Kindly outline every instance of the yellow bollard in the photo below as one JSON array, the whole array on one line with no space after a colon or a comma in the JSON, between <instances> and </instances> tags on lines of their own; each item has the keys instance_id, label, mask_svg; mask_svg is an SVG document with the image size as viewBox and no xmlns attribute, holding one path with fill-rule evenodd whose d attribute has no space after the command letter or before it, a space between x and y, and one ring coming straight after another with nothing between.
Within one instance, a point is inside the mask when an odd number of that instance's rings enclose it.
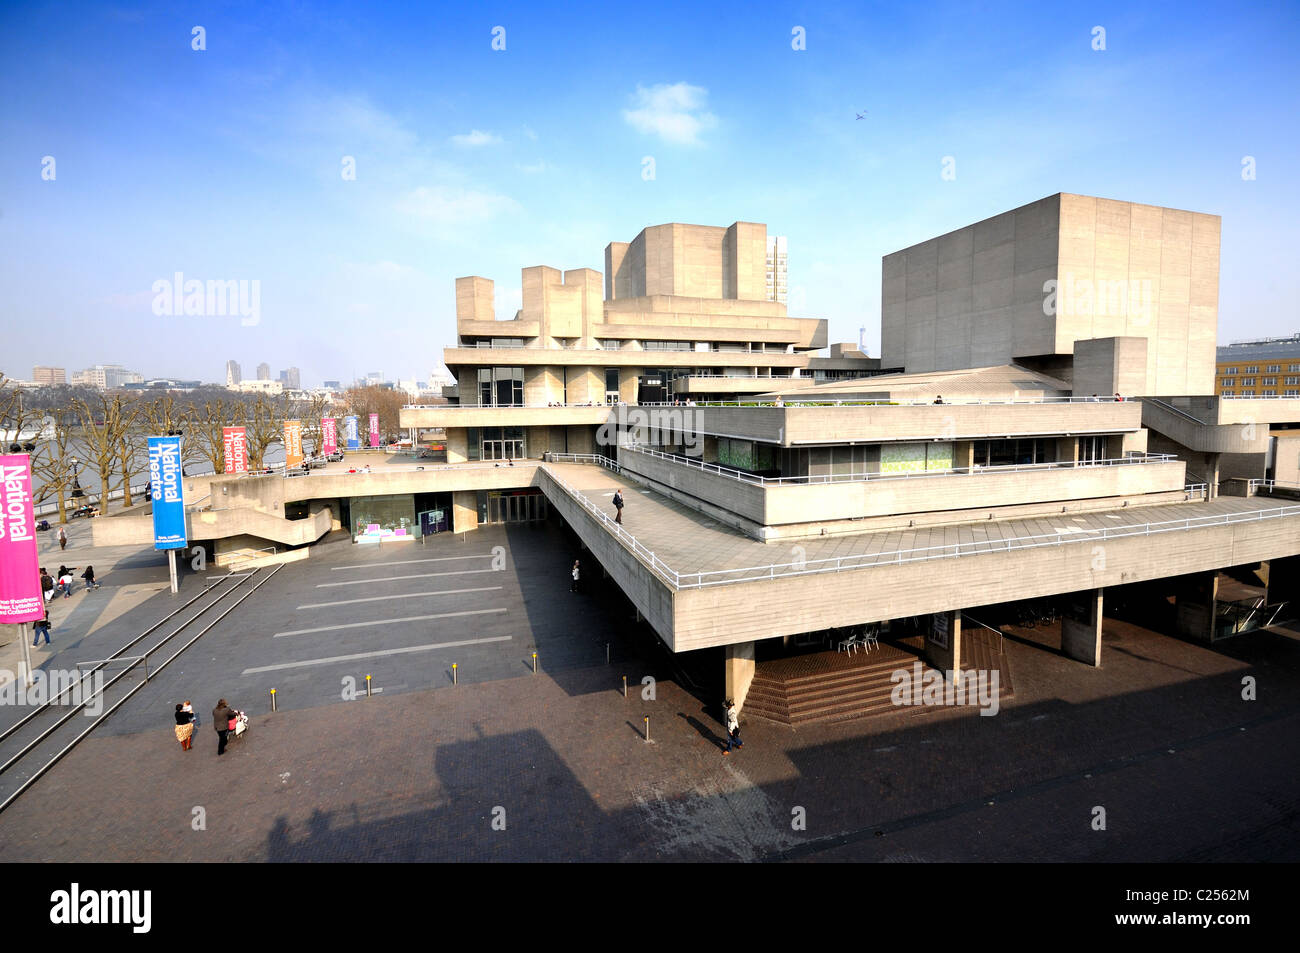
<instances>
[{"instance_id":1,"label":"yellow bollard","mask_svg":"<svg viewBox=\"0 0 1300 953\"><path fill-rule=\"evenodd\" d=\"M371 675L367 674L365 677L367 697L371 697Z\"/></svg>"},{"instance_id":2,"label":"yellow bollard","mask_svg":"<svg viewBox=\"0 0 1300 953\"><path fill-rule=\"evenodd\" d=\"M273 712L277 711L276 698L276 689L272 688L270 691L272 710Z\"/></svg>"},{"instance_id":3,"label":"yellow bollard","mask_svg":"<svg viewBox=\"0 0 1300 953\"><path fill-rule=\"evenodd\" d=\"M458 684L457 679L457 663L452 663L453 675L453 684Z\"/></svg>"}]
</instances>

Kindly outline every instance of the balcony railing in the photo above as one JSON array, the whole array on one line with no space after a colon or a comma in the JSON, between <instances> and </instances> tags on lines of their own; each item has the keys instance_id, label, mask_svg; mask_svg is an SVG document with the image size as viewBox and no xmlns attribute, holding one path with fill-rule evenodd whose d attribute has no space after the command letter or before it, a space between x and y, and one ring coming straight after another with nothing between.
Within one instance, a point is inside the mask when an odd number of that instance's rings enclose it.
<instances>
[{"instance_id":1,"label":"balcony railing","mask_svg":"<svg viewBox=\"0 0 1300 953\"><path fill-rule=\"evenodd\" d=\"M564 481L543 463L543 472L649 566L651 570L675 589L690 589L735 583L865 568L1035 548L1158 534L1286 517L1300 516L1300 504L1163 521L1154 521L1089 529L1073 528L1069 531L1027 535L928 547L918 547L813 560L684 573L674 569L608 515L601 507Z\"/></svg>"},{"instance_id":2,"label":"balcony railing","mask_svg":"<svg viewBox=\"0 0 1300 953\"><path fill-rule=\"evenodd\" d=\"M782 477L766 477L740 470L634 445L625 445L622 450L643 454L745 483L762 486L785 486L884 481L903 479L914 479L960 475L994 475L1006 473L1072 469L1085 469L1142 464L1162 464L1179 461L1174 454L1133 454L1127 457L1089 461L1077 461L956 468L899 473L834 474Z\"/></svg>"}]
</instances>

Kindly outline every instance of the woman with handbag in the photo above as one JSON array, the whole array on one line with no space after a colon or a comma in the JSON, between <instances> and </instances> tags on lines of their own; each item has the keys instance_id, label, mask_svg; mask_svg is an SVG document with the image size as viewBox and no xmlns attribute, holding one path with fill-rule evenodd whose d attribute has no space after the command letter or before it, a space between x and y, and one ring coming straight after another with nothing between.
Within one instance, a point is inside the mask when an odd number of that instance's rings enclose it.
<instances>
[{"instance_id":1,"label":"woman with handbag","mask_svg":"<svg viewBox=\"0 0 1300 953\"><path fill-rule=\"evenodd\" d=\"M183 705L179 703L175 707L175 735L183 750L191 750L192 746L194 725L193 724L194 716L192 712L185 711Z\"/></svg>"}]
</instances>

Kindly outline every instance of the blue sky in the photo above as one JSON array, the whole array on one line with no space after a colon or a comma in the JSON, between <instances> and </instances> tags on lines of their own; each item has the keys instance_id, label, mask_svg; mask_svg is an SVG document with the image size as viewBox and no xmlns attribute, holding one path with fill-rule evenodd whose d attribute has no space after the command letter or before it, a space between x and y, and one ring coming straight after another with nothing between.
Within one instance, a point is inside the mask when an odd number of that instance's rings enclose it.
<instances>
[{"instance_id":1,"label":"blue sky","mask_svg":"<svg viewBox=\"0 0 1300 953\"><path fill-rule=\"evenodd\" d=\"M388 377L427 377L454 338L454 277L476 273L496 280L498 316L518 308L521 266L603 269L603 247L653 223L759 221L789 239L791 314L830 319L831 340L864 340L878 355L881 255L1061 190L1221 214L1220 341L1300 330L1296 221L1300 221L1299 6L1184 4L651 5L89 4L7 4L0 8L0 316L4 332L0 370L22 379L36 362L76 368L121 362L148 375L224 380L224 360L301 367L305 385L382 369ZM154 315L152 283L180 271L188 278L260 281L260 319ZM956 179L940 178L942 157L955 157ZM1254 156L1258 177L1243 181L1242 157ZM204 27L206 50L191 49L193 26ZM1092 50L1093 27L1105 27L1106 50ZM806 50L791 49L793 27L805 28ZM493 27L505 27L505 51L492 50ZM356 180L342 177L343 156L355 157ZM55 158L55 179L42 179L43 157ZM644 157L654 157L655 178L642 178Z\"/></svg>"}]
</instances>

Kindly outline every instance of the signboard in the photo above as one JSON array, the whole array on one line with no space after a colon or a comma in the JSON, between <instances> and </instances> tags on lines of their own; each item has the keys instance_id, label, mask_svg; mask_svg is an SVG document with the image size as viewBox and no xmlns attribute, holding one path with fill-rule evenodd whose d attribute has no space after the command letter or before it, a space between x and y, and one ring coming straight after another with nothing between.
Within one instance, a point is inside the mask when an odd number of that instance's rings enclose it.
<instances>
[{"instance_id":1,"label":"signboard","mask_svg":"<svg viewBox=\"0 0 1300 953\"><path fill-rule=\"evenodd\" d=\"M249 459L246 427L224 427L223 431L224 473L248 473Z\"/></svg>"},{"instance_id":2,"label":"signboard","mask_svg":"<svg viewBox=\"0 0 1300 953\"><path fill-rule=\"evenodd\" d=\"M929 641L945 651L949 646L949 614L945 612L933 614Z\"/></svg>"},{"instance_id":3,"label":"signboard","mask_svg":"<svg viewBox=\"0 0 1300 953\"><path fill-rule=\"evenodd\" d=\"M376 449L379 445L380 434L379 433L379 415L375 413L369 414L369 446Z\"/></svg>"},{"instance_id":4,"label":"signboard","mask_svg":"<svg viewBox=\"0 0 1300 953\"><path fill-rule=\"evenodd\" d=\"M300 419L289 419L284 422L284 443L286 455L286 469L300 467L304 459L302 441L302 425Z\"/></svg>"},{"instance_id":5,"label":"signboard","mask_svg":"<svg viewBox=\"0 0 1300 953\"><path fill-rule=\"evenodd\" d=\"M336 418L322 418L321 423L322 445L321 453L327 456L337 452L337 441Z\"/></svg>"},{"instance_id":6,"label":"signboard","mask_svg":"<svg viewBox=\"0 0 1300 953\"><path fill-rule=\"evenodd\" d=\"M182 481L183 469L181 454L181 437L148 437L149 462L155 548L161 550L180 549L186 547L186 538Z\"/></svg>"},{"instance_id":7,"label":"signboard","mask_svg":"<svg viewBox=\"0 0 1300 953\"><path fill-rule=\"evenodd\" d=\"M352 414L344 418L346 445L346 449L351 450L356 450L360 448L360 443L358 429L358 418Z\"/></svg>"},{"instance_id":8,"label":"signboard","mask_svg":"<svg viewBox=\"0 0 1300 953\"><path fill-rule=\"evenodd\" d=\"M16 624L42 620L45 611L40 579L34 513L31 494L32 488L30 457L25 454L0 456L0 624Z\"/></svg>"}]
</instances>

